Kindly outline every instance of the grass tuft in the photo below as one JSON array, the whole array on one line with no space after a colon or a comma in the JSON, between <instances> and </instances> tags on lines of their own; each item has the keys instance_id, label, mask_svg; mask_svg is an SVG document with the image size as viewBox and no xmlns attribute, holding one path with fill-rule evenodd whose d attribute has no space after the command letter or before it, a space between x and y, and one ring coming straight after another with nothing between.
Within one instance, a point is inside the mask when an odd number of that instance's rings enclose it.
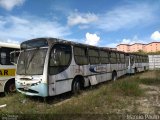
<instances>
[{"instance_id":1,"label":"grass tuft","mask_svg":"<svg viewBox=\"0 0 160 120\"><path fill-rule=\"evenodd\" d=\"M160 84L160 78L142 78L138 80L139 83L149 85L156 85Z\"/></svg>"},{"instance_id":2,"label":"grass tuft","mask_svg":"<svg viewBox=\"0 0 160 120\"><path fill-rule=\"evenodd\" d=\"M143 94L143 90L139 87L139 85L136 81L126 80L124 81L120 81L116 82L112 85L113 89L119 93L120 93L127 96L141 96Z\"/></svg>"}]
</instances>

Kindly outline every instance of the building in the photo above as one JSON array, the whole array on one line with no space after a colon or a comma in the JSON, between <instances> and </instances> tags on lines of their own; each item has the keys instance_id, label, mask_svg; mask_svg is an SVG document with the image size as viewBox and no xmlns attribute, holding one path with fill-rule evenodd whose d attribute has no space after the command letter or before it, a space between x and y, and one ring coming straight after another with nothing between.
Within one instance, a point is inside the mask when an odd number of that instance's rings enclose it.
<instances>
[{"instance_id":1,"label":"building","mask_svg":"<svg viewBox=\"0 0 160 120\"><path fill-rule=\"evenodd\" d=\"M130 51L129 48L130 45L126 44L119 44L118 46L117 44L117 48L116 46L117 50L126 52L127 50L129 52Z\"/></svg>"},{"instance_id":2,"label":"building","mask_svg":"<svg viewBox=\"0 0 160 120\"><path fill-rule=\"evenodd\" d=\"M141 50L145 52L156 52L160 51L160 42L153 42L146 44L138 43L130 44L132 45L126 44L120 44L116 46L118 47L116 47L118 51L131 52L139 52L137 51Z\"/></svg>"},{"instance_id":3,"label":"building","mask_svg":"<svg viewBox=\"0 0 160 120\"><path fill-rule=\"evenodd\" d=\"M160 51L160 42L153 42L149 44L146 44L144 47L144 51L147 52L156 52Z\"/></svg>"}]
</instances>

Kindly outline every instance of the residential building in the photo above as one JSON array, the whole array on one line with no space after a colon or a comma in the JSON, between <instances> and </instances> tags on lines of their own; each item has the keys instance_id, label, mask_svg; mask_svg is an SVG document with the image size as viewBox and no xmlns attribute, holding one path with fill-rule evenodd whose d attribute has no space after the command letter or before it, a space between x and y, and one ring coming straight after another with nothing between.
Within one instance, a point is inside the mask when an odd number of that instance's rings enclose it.
<instances>
[{"instance_id":1,"label":"residential building","mask_svg":"<svg viewBox=\"0 0 160 120\"><path fill-rule=\"evenodd\" d=\"M160 42L153 42L146 44L138 43L130 44L132 45L126 44L120 44L116 46L118 47L116 47L118 51L131 52L139 52L137 51L141 50L145 52L156 52L160 51Z\"/></svg>"}]
</instances>

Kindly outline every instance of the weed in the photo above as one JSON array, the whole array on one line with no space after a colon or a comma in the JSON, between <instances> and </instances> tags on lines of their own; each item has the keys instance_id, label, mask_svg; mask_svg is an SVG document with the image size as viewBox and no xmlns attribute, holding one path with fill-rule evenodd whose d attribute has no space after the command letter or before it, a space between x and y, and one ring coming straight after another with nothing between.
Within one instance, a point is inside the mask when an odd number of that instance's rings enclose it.
<instances>
[{"instance_id":1,"label":"weed","mask_svg":"<svg viewBox=\"0 0 160 120\"><path fill-rule=\"evenodd\" d=\"M141 80L140 78L138 82L142 84L151 85L156 85L160 84L160 78L142 78Z\"/></svg>"},{"instance_id":2,"label":"weed","mask_svg":"<svg viewBox=\"0 0 160 120\"><path fill-rule=\"evenodd\" d=\"M143 90L139 87L139 84L137 82L132 80L133 81L129 80L125 80L123 81L119 81L114 83L112 87L114 87L112 89L118 92L124 94L122 95L131 96L141 96L143 94Z\"/></svg>"}]
</instances>

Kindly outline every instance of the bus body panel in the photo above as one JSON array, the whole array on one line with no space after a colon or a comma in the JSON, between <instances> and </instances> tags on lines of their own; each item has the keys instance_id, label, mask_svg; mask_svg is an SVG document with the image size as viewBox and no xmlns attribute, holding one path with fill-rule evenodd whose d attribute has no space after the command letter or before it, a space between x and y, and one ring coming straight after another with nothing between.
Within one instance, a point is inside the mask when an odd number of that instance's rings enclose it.
<instances>
[{"instance_id":1,"label":"bus body panel","mask_svg":"<svg viewBox=\"0 0 160 120\"><path fill-rule=\"evenodd\" d=\"M20 46L16 44L9 43L5 43L1 42L0 45L0 92L8 92L6 93L10 92L14 92L12 91L11 91L10 86L12 86L12 88L13 88L15 73L16 66L11 63L11 58L10 53L14 51L16 51L20 49Z\"/></svg>"},{"instance_id":2,"label":"bus body panel","mask_svg":"<svg viewBox=\"0 0 160 120\"><path fill-rule=\"evenodd\" d=\"M64 92L70 91L71 89L71 83L73 79L71 73L71 67L72 69L71 65L67 70L63 71L63 72L56 75L49 75L48 79L49 81L49 95L51 96L63 93Z\"/></svg>"},{"instance_id":3,"label":"bus body panel","mask_svg":"<svg viewBox=\"0 0 160 120\"><path fill-rule=\"evenodd\" d=\"M0 92L4 92L5 90L6 83L10 80L13 80L15 77L16 66L14 65L0 65Z\"/></svg>"},{"instance_id":4,"label":"bus body panel","mask_svg":"<svg viewBox=\"0 0 160 120\"><path fill-rule=\"evenodd\" d=\"M52 96L64 93L72 90L72 82L75 77L79 75L84 76L85 81L84 86L85 84L85 87L89 86L89 82L92 81L91 76L95 76L95 80L98 82L96 84L112 79L112 73L114 70L117 71L118 78L119 77L125 74L126 74L126 65L118 65L121 67L117 67L117 64L106 64L86 65L82 66L76 65L75 61L72 57L72 61L70 66L64 71L56 75L49 75L49 96ZM92 70L93 69L95 70Z\"/></svg>"}]
</instances>

